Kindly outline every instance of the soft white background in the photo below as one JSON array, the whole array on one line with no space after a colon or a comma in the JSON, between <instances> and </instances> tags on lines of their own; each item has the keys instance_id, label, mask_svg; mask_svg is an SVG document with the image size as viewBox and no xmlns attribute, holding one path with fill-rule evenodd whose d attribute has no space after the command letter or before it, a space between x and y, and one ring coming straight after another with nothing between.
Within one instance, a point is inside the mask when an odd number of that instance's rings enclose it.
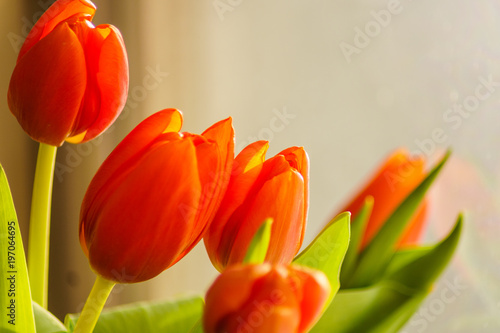
<instances>
[{"instance_id":1,"label":"soft white background","mask_svg":"<svg viewBox=\"0 0 500 333\"><path fill-rule=\"evenodd\" d=\"M500 122L500 2L493 0L468 1L464 0L403 0L393 3L398 13L389 17L384 27L376 23L373 13L388 9L390 1L267 0L219 0L233 10L219 13L211 1L131 1L94 0L98 10L94 23L112 23L122 30L129 52L131 71L129 105L111 131L94 142L80 146L65 145L58 151L58 162L68 168L55 179L50 307L59 315L80 309L93 281L93 276L79 247L77 232L79 206L87 185L99 164L126 133L149 114L166 107L177 107L185 113L185 130L198 133L222 118L233 116L238 148L258 138L271 140L270 156L289 146L302 144L308 152L311 162L311 200L308 229L305 242L309 242L341 205L360 187L371 171L394 148L401 146L428 156L431 161L449 146L453 149L453 157L431 192L432 208L425 241L434 242L447 233L460 210L466 211L465 229L459 250L452 264L404 332L498 332L500 328L500 253L499 238ZM202 292L215 275L202 246L198 247L177 265L150 282L118 289L111 297L111 303L150 299L162 299L187 291ZM0 160L9 175L21 221L26 226L36 146L24 134L10 114L3 97L0 115ZM9 36L22 35L26 25L43 6L28 0L28 5L0 0L1 19L0 60L0 96L5 96L16 53ZM448 110L473 98L482 79L498 82L473 111L447 118ZM354 45L359 30L380 26L350 58L343 55L340 45ZM154 70L163 73L154 88L146 89L143 80ZM289 113L288 123L275 122L276 113ZM433 139L434 130L441 133L439 140Z\"/></svg>"}]
</instances>

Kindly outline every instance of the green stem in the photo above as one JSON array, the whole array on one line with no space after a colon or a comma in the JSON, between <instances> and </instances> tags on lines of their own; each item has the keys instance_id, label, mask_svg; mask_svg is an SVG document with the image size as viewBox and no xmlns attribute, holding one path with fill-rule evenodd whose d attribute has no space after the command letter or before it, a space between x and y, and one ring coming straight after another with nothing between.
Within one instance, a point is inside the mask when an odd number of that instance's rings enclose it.
<instances>
[{"instance_id":1,"label":"green stem","mask_svg":"<svg viewBox=\"0 0 500 333\"><path fill-rule=\"evenodd\" d=\"M45 309L47 308L48 276L49 245L51 204L54 170L57 147L40 143L38 154L33 188L30 219L28 257L28 269L32 294L32 299Z\"/></svg>"},{"instance_id":2,"label":"green stem","mask_svg":"<svg viewBox=\"0 0 500 333\"><path fill-rule=\"evenodd\" d=\"M107 280L98 275L88 298L78 319L73 333L92 333L97 322L101 312L107 300L109 295L115 284L114 282Z\"/></svg>"}]
</instances>

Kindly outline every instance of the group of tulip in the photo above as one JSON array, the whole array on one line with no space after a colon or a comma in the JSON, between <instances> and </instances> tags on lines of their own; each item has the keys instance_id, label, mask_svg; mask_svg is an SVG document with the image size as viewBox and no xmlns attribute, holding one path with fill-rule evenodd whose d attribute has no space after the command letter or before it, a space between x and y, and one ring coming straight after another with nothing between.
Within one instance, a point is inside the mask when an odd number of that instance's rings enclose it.
<instances>
[{"instance_id":1,"label":"group of tulip","mask_svg":"<svg viewBox=\"0 0 500 333\"><path fill-rule=\"evenodd\" d=\"M206 294L204 322L206 332L307 332L318 319L329 297L330 284L322 272L291 264L303 241L308 211L309 163L305 149L298 147L289 148L266 160L267 142L260 141L250 144L234 158L234 134L230 118L218 122L199 135L181 131L182 115L177 109L166 109L152 115L136 127L114 150L100 167L89 186L82 204L79 229L81 245L94 271L103 278L117 283L134 283L151 279L181 260L202 238L213 265L222 273ZM96 7L88 0L58 0L40 19L31 32L21 50L11 81L8 94L9 107L25 131L35 140L47 145L60 146L66 141L76 143L88 141L100 134L117 118L125 102L128 88L128 71L127 58L122 38L117 29L109 25L93 26L91 22ZM395 199L375 206L364 240L366 244L391 212L422 178L422 164L420 160L414 174L396 187L399 192L387 197L386 181L380 174L346 209L356 214L366 196ZM244 260L253 237L264 221L272 217L271 241L263 264L245 264ZM402 243L414 241L422 226L421 213ZM407 156L399 153L388 164L395 167L401 160L408 161ZM255 312L262 314L257 324Z\"/></svg>"},{"instance_id":2,"label":"group of tulip","mask_svg":"<svg viewBox=\"0 0 500 333\"><path fill-rule=\"evenodd\" d=\"M199 135L179 131L182 123L181 113L172 108L154 114L137 126L116 148L103 163L90 184L82 204L80 223L80 235L81 243L93 269L104 278L121 283L140 282L154 277L181 259L204 237L207 251L212 261L222 274L207 296L206 332L220 332L221 327L236 327L239 319L247 324L255 301L270 304L272 314L261 330L286 321L290 332L303 332L314 324L328 296L329 283L322 273L288 266L300 248L304 232L307 208L308 158L303 148L290 148L265 161L267 142L252 143L234 158L233 153L234 137L230 119L218 122ZM253 265L241 265L254 234L266 218L272 218L271 242L265 261L271 264ZM242 308L233 308L234 314L227 312L231 307L220 307L221 298ZM283 293L278 303L271 301L276 289ZM292 313L296 323L287 319Z\"/></svg>"}]
</instances>

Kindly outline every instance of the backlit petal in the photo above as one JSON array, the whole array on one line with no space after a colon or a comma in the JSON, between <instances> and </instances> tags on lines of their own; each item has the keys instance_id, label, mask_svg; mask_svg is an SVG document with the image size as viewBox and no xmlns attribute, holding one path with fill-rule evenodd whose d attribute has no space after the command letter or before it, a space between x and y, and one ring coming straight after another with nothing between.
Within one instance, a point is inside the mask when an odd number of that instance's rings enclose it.
<instances>
[{"instance_id":1,"label":"backlit petal","mask_svg":"<svg viewBox=\"0 0 500 333\"><path fill-rule=\"evenodd\" d=\"M184 210L197 206L200 197L196 193L200 186L198 177L195 148L189 140L167 142L152 149L143 157L137 167L115 179L98 199L99 204L94 205L88 217L97 221L93 228L84 227L86 244L89 250L89 257L92 267L103 276L113 280L112 272L126 268L125 274L136 282L152 278L173 264L184 249L185 243L189 241L191 231L196 221ZM144 182L145 175L156 175L154 182Z\"/></svg>"},{"instance_id":2,"label":"backlit petal","mask_svg":"<svg viewBox=\"0 0 500 333\"><path fill-rule=\"evenodd\" d=\"M127 99L129 78L128 63L127 55L121 34L115 27L107 25L101 25L93 29L94 33L105 36L98 50L93 56L97 57L97 66L96 70L91 72L96 75L95 82L96 86L91 88L90 92L99 96L99 103L96 116L92 116L92 110L82 110L81 113L87 119L73 128L73 133L77 134L86 129L86 134L82 141L85 142L94 138L106 130L117 118L125 105ZM89 44L86 48L90 48Z\"/></svg>"},{"instance_id":3,"label":"backlit petal","mask_svg":"<svg viewBox=\"0 0 500 333\"><path fill-rule=\"evenodd\" d=\"M61 24L42 40L31 48L17 64L12 75L8 95L9 108L16 117L23 128L34 140L59 147L64 141L78 113L80 103L85 91L87 74L85 63L84 52L77 37L67 24Z\"/></svg>"},{"instance_id":4,"label":"backlit petal","mask_svg":"<svg viewBox=\"0 0 500 333\"><path fill-rule=\"evenodd\" d=\"M60 23L71 17L85 17L89 20L92 20L96 10L95 6L92 2L85 0L59 0L49 7L35 24L28 35L18 55L18 61L38 42L52 31Z\"/></svg>"}]
</instances>

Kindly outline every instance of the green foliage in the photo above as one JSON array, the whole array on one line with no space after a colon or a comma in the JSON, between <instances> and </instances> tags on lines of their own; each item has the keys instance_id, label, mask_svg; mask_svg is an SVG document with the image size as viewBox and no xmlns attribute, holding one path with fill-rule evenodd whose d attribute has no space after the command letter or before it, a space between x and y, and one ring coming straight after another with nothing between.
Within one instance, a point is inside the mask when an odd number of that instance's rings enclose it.
<instances>
[{"instance_id":1,"label":"green foliage","mask_svg":"<svg viewBox=\"0 0 500 333\"><path fill-rule=\"evenodd\" d=\"M0 332L9 332L30 333L35 332L35 328L30 289L24 250L16 213L7 179L3 168L0 165L0 294Z\"/></svg>"},{"instance_id":2,"label":"green foliage","mask_svg":"<svg viewBox=\"0 0 500 333\"><path fill-rule=\"evenodd\" d=\"M347 287L352 276L356 269L359 255L359 251L363 238L363 236L373 208L374 201L372 196L368 196L360 210L353 220L351 226L351 236L348 250L341 268L340 276L341 288L345 288Z\"/></svg>"},{"instance_id":3,"label":"green foliage","mask_svg":"<svg viewBox=\"0 0 500 333\"><path fill-rule=\"evenodd\" d=\"M93 333L114 333L118 332L123 333L189 332L191 329L202 316L203 300L200 296L194 296L171 301L152 303L147 303L143 302L126 305L104 310L101 314ZM66 315L65 324L69 332L72 332L74 328L79 315L77 314Z\"/></svg>"},{"instance_id":4,"label":"green foliage","mask_svg":"<svg viewBox=\"0 0 500 333\"><path fill-rule=\"evenodd\" d=\"M449 157L450 153L449 151L434 168L429 173L425 179L406 198L391 215L372 240L363 251L360 256L356 269L348 283L348 287L362 287L371 285L379 280L383 275L385 270L389 264L395 251L396 244L422 201L427 191L439 173Z\"/></svg>"},{"instance_id":5,"label":"green foliage","mask_svg":"<svg viewBox=\"0 0 500 333\"><path fill-rule=\"evenodd\" d=\"M415 312L437 278L448 264L457 246L462 226L462 219L460 215L452 232L442 241L433 247L399 251L394 255L383 278L373 285L366 287L341 290L311 332L327 332L350 333L365 332L388 333L397 332Z\"/></svg>"},{"instance_id":6,"label":"green foliage","mask_svg":"<svg viewBox=\"0 0 500 333\"><path fill-rule=\"evenodd\" d=\"M331 221L313 241L310 245L295 258L294 263L316 269L324 272L329 279L332 290L330 297L327 304L331 302L340 287L339 275L340 273L340 268L349 245L350 229L350 213L341 213Z\"/></svg>"},{"instance_id":7,"label":"green foliage","mask_svg":"<svg viewBox=\"0 0 500 333\"><path fill-rule=\"evenodd\" d=\"M35 302L33 302L33 307L35 318L36 325L36 329L38 333L63 333L67 332L65 326L51 313L43 308Z\"/></svg>"}]
</instances>

